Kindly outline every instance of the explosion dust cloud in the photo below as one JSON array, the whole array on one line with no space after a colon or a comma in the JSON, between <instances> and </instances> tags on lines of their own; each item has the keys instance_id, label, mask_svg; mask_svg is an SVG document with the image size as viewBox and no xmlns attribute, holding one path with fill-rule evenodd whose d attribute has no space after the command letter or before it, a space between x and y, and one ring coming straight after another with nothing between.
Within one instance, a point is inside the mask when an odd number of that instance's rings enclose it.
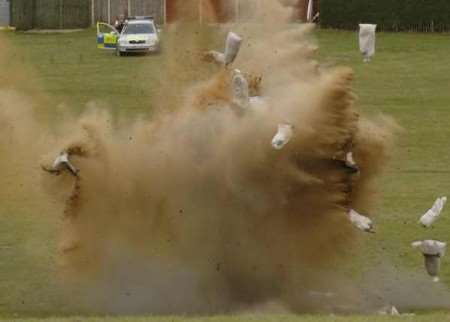
<instances>
[{"instance_id":1,"label":"explosion dust cloud","mask_svg":"<svg viewBox=\"0 0 450 322\"><path fill-rule=\"evenodd\" d=\"M369 310L368 305L361 305L361 291L333 272L345 253L346 249L352 248L362 233L351 225L347 214L350 207L362 213L370 213L374 197L374 180L380 174L389 155L395 123L386 117L370 121L356 112L351 88L352 72L349 68L323 69L313 58L316 48L308 37L313 26L288 24L293 8L274 1L259 1L252 23L233 26L243 39L241 51L231 67L209 65L210 76L206 81L193 79L179 88L171 85L170 75L186 75L207 63L195 58L197 65L187 66L178 55L200 57L199 52L218 48L205 47L206 39L214 38L217 29L212 28L203 40L189 34L190 28L181 22L168 28L168 44L165 48L167 75L162 77L160 95L155 99L156 111L150 119L117 119L94 104L81 116L75 117L68 113L54 126L35 116L39 113L37 94L4 87L0 88L1 164L5 176L15 176L25 188L19 192L27 195L36 203L46 203L61 212L62 223L57 263L62 284L80 296L70 295L75 306L98 312L121 313L213 313L243 310L274 301L287 310L304 311ZM234 67L240 70L249 78L251 92L264 98L267 108L242 111L233 104L231 81ZM63 149L71 154L71 161L80 170L78 178L66 172L54 177L43 171ZM281 123L292 124L294 136L282 150L275 150L270 143ZM351 175L341 162L350 149L361 171L358 175ZM339 299L325 294L339 294Z\"/></svg>"}]
</instances>

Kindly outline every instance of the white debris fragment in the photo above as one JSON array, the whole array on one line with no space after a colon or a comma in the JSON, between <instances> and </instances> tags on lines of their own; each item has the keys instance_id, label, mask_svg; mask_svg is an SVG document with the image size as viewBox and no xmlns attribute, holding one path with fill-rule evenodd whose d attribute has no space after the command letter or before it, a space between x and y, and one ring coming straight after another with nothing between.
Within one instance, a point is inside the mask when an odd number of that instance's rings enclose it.
<instances>
[{"instance_id":1,"label":"white debris fragment","mask_svg":"<svg viewBox=\"0 0 450 322\"><path fill-rule=\"evenodd\" d=\"M43 167L44 170L48 172L56 174L60 174L61 171L68 170L72 175L77 176L78 176L78 174L79 170L74 167L71 163L69 159L69 155L67 151L62 151L56 158L50 168Z\"/></svg>"},{"instance_id":2,"label":"white debris fragment","mask_svg":"<svg viewBox=\"0 0 450 322\"><path fill-rule=\"evenodd\" d=\"M219 64L224 64L225 59L224 58L224 54L216 51L208 51L206 54L207 57Z\"/></svg>"},{"instance_id":3,"label":"white debris fragment","mask_svg":"<svg viewBox=\"0 0 450 322\"><path fill-rule=\"evenodd\" d=\"M233 72L232 81L233 103L237 104L243 108L245 108L249 105L250 101L249 96L249 85L247 80L240 70L236 69Z\"/></svg>"},{"instance_id":4,"label":"white debris fragment","mask_svg":"<svg viewBox=\"0 0 450 322\"><path fill-rule=\"evenodd\" d=\"M249 100L250 104L255 106L260 105L266 105L266 101L263 97L259 96L253 96L249 98Z\"/></svg>"},{"instance_id":5,"label":"white debris fragment","mask_svg":"<svg viewBox=\"0 0 450 322\"><path fill-rule=\"evenodd\" d=\"M440 263L440 259L444 256L446 249L446 243L441 241L433 240L424 240L422 241L414 241L411 245L415 248L419 248L424 256L425 264L426 269L428 274L432 277L434 282L439 282Z\"/></svg>"},{"instance_id":6,"label":"white debris fragment","mask_svg":"<svg viewBox=\"0 0 450 322\"><path fill-rule=\"evenodd\" d=\"M263 97L259 96L249 96L249 85L248 81L241 71L236 68L233 72L231 84L232 92L232 99L233 103L237 105L243 109L249 109L255 111L263 111L267 109L267 105L266 101Z\"/></svg>"},{"instance_id":7,"label":"white debris fragment","mask_svg":"<svg viewBox=\"0 0 450 322\"><path fill-rule=\"evenodd\" d=\"M392 315L396 316L400 315L400 314L396 307L392 305L388 305L378 310L378 314L383 315Z\"/></svg>"},{"instance_id":8,"label":"white debris fragment","mask_svg":"<svg viewBox=\"0 0 450 322\"><path fill-rule=\"evenodd\" d=\"M270 108L266 99L260 96L251 96L249 99L249 104L251 111L262 112L266 111Z\"/></svg>"},{"instance_id":9,"label":"white debris fragment","mask_svg":"<svg viewBox=\"0 0 450 322\"><path fill-rule=\"evenodd\" d=\"M231 64L236 58L239 51L241 45L242 39L240 36L235 33L231 32L229 32L227 36L226 45L224 55L224 64L227 65Z\"/></svg>"},{"instance_id":10,"label":"white debris fragment","mask_svg":"<svg viewBox=\"0 0 450 322\"><path fill-rule=\"evenodd\" d=\"M314 6L313 0L309 0L308 2L307 11L307 20L305 20L309 23L311 23L315 20L313 20Z\"/></svg>"},{"instance_id":11,"label":"white debris fragment","mask_svg":"<svg viewBox=\"0 0 450 322\"><path fill-rule=\"evenodd\" d=\"M225 48L225 52L221 53L216 51L208 51L206 54L207 57L218 63L226 66L232 63L236 58L240 48L242 40L242 38L233 32L229 32L227 36Z\"/></svg>"},{"instance_id":12,"label":"white debris fragment","mask_svg":"<svg viewBox=\"0 0 450 322\"><path fill-rule=\"evenodd\" d=\"M372 57L374 56L375 52L375 45L376 37L375 33L377 25L373 24L359 24L359 40L360 52L363 54L364 58L364 62L369 62Z\"/></svg>"},{"instance_id":13,"label":"white debris fragment","mask_svg":"<svg viewBox=\"0 0 450 322\"><path fill-rule=\"evenodd\" d=\"M419 221L421 225L425 227L429 227L437 220L440 215L447 200L447 197L443 197L437 198L435 202L431 208L421 217Z\"/></svg>"},{"instance_id":14,"label":"white debris fragment","mask_svg":"<svg viewBox=\"0 0 450 322\"><path fill-rule=\"evenodd\" d=\"M371 219L362 215L358 213L354 210L350 209L348 213L349 218L351 223L356 227L361 230L366 232L375 233L374 229L373 228L373 224Z\"/></svg>"},{"instance_id":15,"label":"white debris fragment","mask_svg":"<svg viewBox=\"0 0 450 322\"><path fill-rule=\"evenodd\" d=\"M400 314L396 307L394 306L392 306L390 311L390 315L400 315Z\"/></svg>"},{"instance_id":16,"label":"white debris fragment","mask_svg":"<svg viewBox=\"0 0 450 322\"><path fill-rule=\"evenodd\" d=\"M435 240L424 240L420 241L415 241L411 243L412 247L417 248L419 248L422 252L423 253L429 255L437 255L441 256L441 257L445 255L446 247L447 243Z\"/></svg>"},{"instance_id":17,"label":"white debris fragment","mask_svg":"<svg viewBox=\"0 0 450 322\"><path fill-rule=\"evenodd\" d=\"M346 153L345 162L346 167L352 170L353 173L355 173L359 172L359 168L355 161L354 160L353 155L353 151L352 153L351 151Z\"/></svg>"},{"instance_id":18,"label":"white debris fragment","mask_svg":"<svg viewBox=\"0 0 450 322\"><path fill-rule=\"evenodd\" d=\"M356 166L356 162L354 161L353 154L352 152L347 152L345 161L348 166L354 167Z\"/></svg>"},{"instance_id":19,"label":"white debris fragment","mask_svg":"<svg viewBox=\"0 0 450 322\"><path fill-rule=\"evenodd\" d=\"M273 148L279 150L281 149L289 142L293 135L293 126L287 123L283 123L278 125L278 130L276 134L273 138L272 140L272 144Z\"/></svg>"}]
</instances>

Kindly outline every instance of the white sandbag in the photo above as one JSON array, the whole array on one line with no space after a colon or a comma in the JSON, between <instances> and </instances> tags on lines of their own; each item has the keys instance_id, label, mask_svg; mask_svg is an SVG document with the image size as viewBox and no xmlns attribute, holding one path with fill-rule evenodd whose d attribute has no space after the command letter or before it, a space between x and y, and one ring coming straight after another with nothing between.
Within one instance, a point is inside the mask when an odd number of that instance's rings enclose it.
<instances>
[{"instance_id":1,"label":"white sandbag","mask_svg":"<svg viewBox=\"0 0 450 322\"><path fill-rule=\"evenodd\" d=\"M351 170L352 173L358 173L359 171L359 167L356 163L353 157L353 153L354 152L350 151L346 153L345 160L345 164L348 169Z\"/></svg>"},{"instance_id":2,"label":"white sandbag","mask_svg":"<svg viewBox=\"0 0 450 322\"><path fill-rule=\"evenodd\" d=\"M47 168L49 167L42 166L43 170L47 171L47 172L55 174L59 174L63 171L65 170L69 171L72 175L77 176L79 171L75 166L73 166L69 159L69 155L67 151L62 151L55 159L51 167Z\"/></svg>"},{"instance_id":3,"label":"white sandbag","mask_svg":"<svg viewBox=\"0 0 450 322\"><path fill-rule=\"evenodd\" d=\"M216 51L208 51L205 55L205 60L210 61L216 62L218 64L222 65L225 63L225 59L224 54Z\"/></svg>"},{"instance_id":4,"label":"white sandbag","mask_svg":"<svg viewBox=\"0 0 450 322\"><path fill-rule=\"evenodd\" d=\"M429 227L439 218L445 204L447 200L447 197L443 197L437 198L435 202L432 207L422 216L421 217L419 221L421 225L425 227Z\"/></svg>"},{"instance_id":5,"label":"white sandbag","mask_svg":"<svg viewBox=\"0 0 450 322\"><path fill-rule=\"evenodd\" d=\"M389 313L390 315L394 315L397 316L401 314L399 312L395 306L392 306Z\"/></svg>"},{"instance_id":6,"label":"white sandbag","mask_svg":"<svg viewBox=\"0 0 450 322\"><path fill-rule=\"evenodd\" d=\"M293 127L291 124L283 123L278 125L278 130L276 134L273 138L272 140L272 144L273 148L279 150L281 149L289 142L293 135Z\"/></svg>"},{"instance_id":7,"label":"white sandbag","mask_svg":"<svg viewBox=\"0 0 450 322\"><path fill-rule=\"evenodd\" d=\"M400 314L396 307L392 305L386 305L376 312L380 315L390 315L399 316Z\"/></svg>"},{"instance_id":8,"label":"white sandbag","mask_svg":"<svg viewBox=\"0 0 450 322\"><path fill-rule=\"evenodd\" d=\"M369 218L360 214L351 208L348 213L348 216L351 223L357 228L363 231L371 233L375 233L372 220Z\"/></svg>"},{"instance_id":9,"label":"white sandbag","mask_svg":"<svg viewBox=\"0 0 450 322\"><path fill-rule=\"evenodd\" d=\"M441 261L440 256L436 255L428 255L424 254L425 268L427 272L434 282L438 282L439 280L440 267Z\"/></svg>"},{"instance_id":10,"label":"white sandbag","mask_svg":"<svg viewBox=\"0 0 450 322\"><path fill-rule=\"evenodd\" d=\"M309 23L313 22L313 11L314 7L313 0L309 0L308 2L307 13L307 22L309 22Z\"/></svg>"},{"instance_id":11,"label":"white sandbag","mask_svg":"<svg viewBox=\"0 0 450 322\"><path fill-rule=\"evenodd\" d=\"M447 244L444 242L439 241L435 240L423 240L421 241L415 241L410 245L415 248L419 248L423 254L444 256Z\"/></svg>"},{"instance_id":12,"label":"white sandbag","mask_svg":"<svg viewBox=\"0 0 450 322\"><path fill-rule=\"evenodd\" d=\"M232 88L233 102L243 108L247 107L249 103L249 85L247 80L241 72L241 71L237 69L233 71L232 84Z\"/></svg>"},{"instance_id":13,"label":"white sandbag","mask_svg":"<svg viewBox=\"0 0 450 322\"><path fill-rule=\"evenodd\" d=\"M235 33L229 32L226 40L224 53L212 50L205 53L203 59L206 61L212 61L221 65L225 65L226 66L232 63L236 58L240 49L242 38Z\"/></svg>"},{"instance_id":14,"label":"white sandbag","mask_svg":"<svg viewBox=\"0 0 450 322\"><path fill-rule=\"evenodd\" d=\"M376 35L375 33L377 25L373 24L359 24L359 41L360 51L364 57L364 61L366 62L370 61L371 57L373 57L375 53Z\"/></svg>"},{"instance_id":15,"label":"white sandbag","mask_svg":"<svg viewBox=\"0 0 450 322\"><path fill-rule=\"evenodd\" d=\"M425 240L421 241L416 241L411 244L414 248L419 248L424 256L425 268L428 274L432 277L434 282L438 282L439 280L441 257L444 256L446 248L446 243L441 241L433 240Z\"/></svg>"},{"instance_id":16,"label":"white sandbag","mask_svg":"<svg viewBox=\"0 0 450 322\"><path fill-rule=\"evenodd\" d=\"M242 40L242 38L235 33L233 32L229 32L227 36L226 43L226 45L224 55L224 64L227 65L231 64L236 58L240 48Z\"/></svg>"}]
</instances>

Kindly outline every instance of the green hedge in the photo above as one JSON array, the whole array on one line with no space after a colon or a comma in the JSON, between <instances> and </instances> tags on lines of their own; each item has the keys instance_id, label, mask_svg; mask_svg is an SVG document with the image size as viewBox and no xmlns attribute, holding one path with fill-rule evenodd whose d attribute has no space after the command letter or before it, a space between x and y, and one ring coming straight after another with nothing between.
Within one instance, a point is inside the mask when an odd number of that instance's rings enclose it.
<instances>
[{"instance_id":1,"label":"green hedge","mask_svg":"<svg viewBox=\"0 0 450 322\"><path fill-rule=\"evenodd\" d=\"M11 0L11 24L19 30L24 30L31 29L33 24L33 2L30 0Z\"/></svg>"},{"instance_id":2,"label":"green hedge","mask_svg":"<svg viewBox=\"0 0 450 322\"><path fill-rule=\"evenodd\" d=\"M450 31L450 0L320 0L320 17L321 25L325 27L348 29L356 29L359 23L373 23L378 25L377 30L402 31Z\"/></svg>"},{"instance_id":3,"label":"green hedge","mask_svg":"<svg viewBox=\"0 0 450 322\"><path fill-rule=\"evenodd\" d=\"M90 0L12 0L12 24L19 30L26 30L34 28L43 29L59 29L82 28L90 26Z\"/></svg>"}]
</instances>

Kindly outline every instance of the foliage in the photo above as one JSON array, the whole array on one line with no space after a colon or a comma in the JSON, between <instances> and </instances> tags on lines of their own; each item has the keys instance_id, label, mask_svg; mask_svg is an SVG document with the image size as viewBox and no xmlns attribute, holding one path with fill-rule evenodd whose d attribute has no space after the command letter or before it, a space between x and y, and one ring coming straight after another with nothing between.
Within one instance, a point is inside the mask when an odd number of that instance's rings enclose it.
<instances>
[{"instance_id":1,"label":"foliage","mask_svg":"<svg viewBox=\"0 0 450 322\"><path fill-rule=\"evenodd\" d=\"M356 29L359 23L372 23L377 24L379 30L405 31L446 31L450 30L450 1L446 0L379 0L375 1L371 0L320 0L320 6L321 24L326 27L340 28L345 29Z\"/></svg>"},{"instance_id":2,"label":"foliage","mask_svg":"<svg viewBox=\"0 0 450 322\"><path fill-rule=\"evenodd\" d=\"M14 0L12 3L12 22L15 27L20 30L26 30L36 28L47 29L45 28L56 29L79 28L89 27L90 23L90 0Z\"/></svg>"}]
</instances>

